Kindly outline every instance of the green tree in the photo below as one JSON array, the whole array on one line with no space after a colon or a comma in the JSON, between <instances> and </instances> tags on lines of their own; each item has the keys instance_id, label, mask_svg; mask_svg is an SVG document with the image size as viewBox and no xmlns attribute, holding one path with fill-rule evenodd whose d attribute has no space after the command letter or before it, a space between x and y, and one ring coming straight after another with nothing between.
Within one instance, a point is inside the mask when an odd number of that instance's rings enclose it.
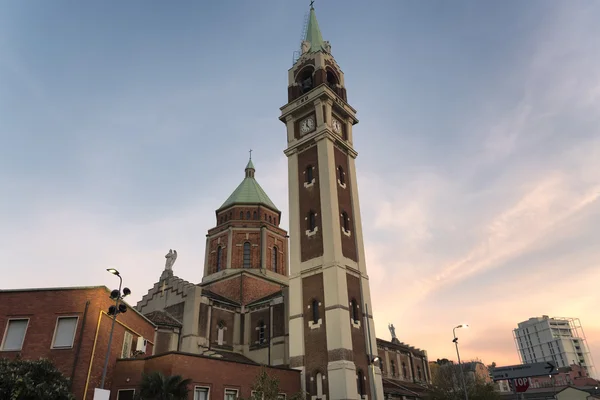
<instances>
[{"instance_id":1,"label":"green tree","mask_svg":"<svg viewBox=\"0 0 600 400\"><path fill-rule=\"evenodd\" d=\"M268 374L266 368L263 366L257 376L251 388L254 393L250 398L246 399L239 398L242 400L276 400L280 399L279 394L282 393L279 384L279 379ZM304 394L300 392L298 393L287 396L287 400L300 400L304 399Z\"/></svg>"},{"instance_id":2,"label":"green tree","mask_svg":"<svg viewBox=\"0 0 600 400\"><path fill-rule=\"evenodd\" d=\"M24 360L19 358L12 360L2 358L0 361L0 399L7 400L75 400L69 389L69 381L48 359L30 360Z\"/></svg>"},{"instance_id":3,"label":"green tree","mask_svg":"<svg viewBox=\"0 0 600 400\"><path fill-rule=\"evenodd\" d=\"M435 376L431 388L427 397L428 400L464 400L464 392L460 375L460 371L457 365L449 364L441 365ZM474 379L465 374L466 383L469 400L494 400L501 399L500 395L495 389L493 383L486 383L483 379L479 378Z\"/></svg>"},{"instance_id":4,"label":"green tree","mask_svg":"<svg viewBox=\"0 0 600 400\"><path fill-rule=\"evenodd\" d=\"M157 371L142 375L142 381L140 385L140 390L137 398L140 400L187 400L189 392L189 386L192 382L191 379L183 379L180 375L166 376Z\"/></svg>"}]
</instances>

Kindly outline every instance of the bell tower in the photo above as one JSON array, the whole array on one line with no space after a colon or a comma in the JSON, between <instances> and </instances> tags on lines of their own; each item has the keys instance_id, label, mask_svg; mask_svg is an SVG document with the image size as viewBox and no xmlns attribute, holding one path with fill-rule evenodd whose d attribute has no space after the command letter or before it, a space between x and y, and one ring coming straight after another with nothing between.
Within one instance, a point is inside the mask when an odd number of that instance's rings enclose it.
<instances>
[{"instance_id":1,"label":"bell tower","mask_svg":"<svg viewBox=\"0 0 600 400\"><path fill-rule=\"evenodd\" d=\"M372 360L377 351L363 241L355 163L357 153L353 147L353 126L358 123L355 110L348 104L343 72L332 55L329 42L323 40L317 21L312 3L305 38L301 44L301 54L289 71L288 103L282 107L280 119L287 126L287 149L289 181L290 240L289 313L290 367L302 370L304 388L312 400L365 399L374 398L383 400L382 379L378 364Z\"/></svg>"}]
</instances>

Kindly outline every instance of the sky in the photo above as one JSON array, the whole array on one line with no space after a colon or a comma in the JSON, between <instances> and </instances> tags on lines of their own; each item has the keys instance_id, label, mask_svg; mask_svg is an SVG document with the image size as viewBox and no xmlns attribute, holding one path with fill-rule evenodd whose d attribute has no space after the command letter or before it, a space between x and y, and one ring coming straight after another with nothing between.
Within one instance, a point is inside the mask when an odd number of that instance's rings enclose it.
<instances>
[{"instance_id":1,"label":"sky","mask_svg":"<svg viewBox=\"0 0 600 400\"><path fill-rule=\"evenodd\" d=\"M455 357L451 328L469 322L469 330L458 330L461 358L505 365L519 362L512 332L518 322L540 315L580 318L595 361L600 364L600 111L600 3L596 1L480 1L316 0L315 7L323 37L331 42L333 55L344 72L349 104L358 110L359 124L354 127L354 142L367 261L377 336L389 340L388 322L394 324L399 340L428 351L430 359ZM287 72L299 47L308 1L116 1L93 2L0 0L0 219L1 288L99 285L116 286L119 281L105 270L116 266L133 293L130 303L136 303L160 277L169 248L179 251L174 274L194 283L202 280L206 231L216 224L214 212L242 180L250 148L258 181L282 212L282 227L288 227L286 135L279 108L287 102Z\"/></svg>"}]
</instances>

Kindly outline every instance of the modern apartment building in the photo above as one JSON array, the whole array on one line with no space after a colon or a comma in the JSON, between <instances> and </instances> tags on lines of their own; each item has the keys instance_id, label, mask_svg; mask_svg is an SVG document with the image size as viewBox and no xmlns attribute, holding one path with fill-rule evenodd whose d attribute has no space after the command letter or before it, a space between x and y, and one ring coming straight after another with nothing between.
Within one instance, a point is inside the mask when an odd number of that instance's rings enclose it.
<instances>
[{"instance_id":1,"label":"modern apartment building","mask_svg":"<svg viewBox=\"0 0 600 400\"><path fill-rule=\"evenodd\" d=\"M582 327L579 320L575 318L553 318L546 315L540 317L534 317L519 323L517 328L513 332L514 338L519 354L522 363L531 363L547 361L552 361L559 367L567 367L573 364L579 365L587 371L589 375L595 377L596 373L593 362Z\"/></svg>"}]
</instances>

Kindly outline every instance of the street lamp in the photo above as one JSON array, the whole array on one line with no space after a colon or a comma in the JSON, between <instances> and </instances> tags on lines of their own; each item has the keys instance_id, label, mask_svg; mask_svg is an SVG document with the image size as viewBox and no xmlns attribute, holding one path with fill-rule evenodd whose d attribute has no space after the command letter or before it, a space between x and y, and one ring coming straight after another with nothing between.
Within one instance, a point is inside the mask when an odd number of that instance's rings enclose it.
<instances>
[{"instance_id":1,"label":"street lamp","mask_svg":"<svg viewBox=\"0 0 600 400\"><path fill-rule=\"evenodd\" d=\"M107 350L102 374L101 385L100 389L104 389L106 375L112 340L115 323L118 314L127 312L127 308L125 304L119 304L122 299L131 293L130 288L124 287L121 294L122 282L122 278L120 275L119 271L114 268L108 268L108 272L119 277L120 281L118 290L111 290L110 298L115 300L115 306L110 306L107 314L113 317L109 337Z\"/></svg>"},{"instance_id":2,"label":"street lamp","mask_svg":"<svg viewBox=\"0 0 600 400\"><path fill-rule=\"evenodd\" d=\"M464 372L461 364L459 351L458 344L458 339L455 332L457 328L467 328L470 326L467 324L461 324L453 328L453 335L454 337L453 342L455 343L458 361L458 365L460 370L463 387L464 390L465 400L468 400L468 396L467 389L465 381Z\"/></svg>"}]
</instances>

